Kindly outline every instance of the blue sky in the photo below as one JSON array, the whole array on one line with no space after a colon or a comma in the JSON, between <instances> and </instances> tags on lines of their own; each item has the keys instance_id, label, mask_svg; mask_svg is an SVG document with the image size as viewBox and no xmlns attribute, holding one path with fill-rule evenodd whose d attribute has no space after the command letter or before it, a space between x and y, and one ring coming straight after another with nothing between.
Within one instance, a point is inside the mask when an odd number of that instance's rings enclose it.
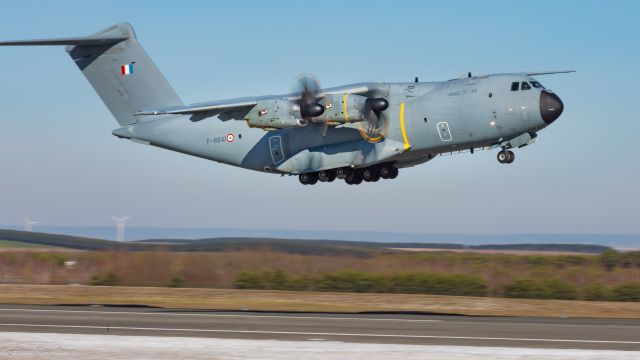
<instances>
[{"instance_id":1,"label":"blue sky","mask_svg":"<svg viewBox=\"0 0 640 360\"><path fill-rule=\"evenodd\" d=\"M565 104L565 112L555 124L540 133L538 143L517 151L517 161L509 167L497 163L494 150L439 158L427 164L403 170L397 180L353 187L338 183L301 187L296 178L262 174L116 139L110 133L118 125L61 47L0 48L0 104L0 224L20 224L25 214L48 225L110 225L109 215L131 215L130 225L190 227L234 227L296 229L365 230L428 233L640 233L639 162L636 155L640 128L638 97L640 50L637 43L640 3L633 1L537 1L528 3L512 1L322 1L137 2L129 1L24 1L4 3L0 16L0 39L13 39L86 35L123 20L133 23L141 43L185 102L191 102L289 91L298 73L314 73L326 87L361 81L411 81L415 75L424 81L446 80L470 71L476 74L533 70L577 69L577 74L539 77L539 81L559 94Z\"/></svg>"}]
</instances>

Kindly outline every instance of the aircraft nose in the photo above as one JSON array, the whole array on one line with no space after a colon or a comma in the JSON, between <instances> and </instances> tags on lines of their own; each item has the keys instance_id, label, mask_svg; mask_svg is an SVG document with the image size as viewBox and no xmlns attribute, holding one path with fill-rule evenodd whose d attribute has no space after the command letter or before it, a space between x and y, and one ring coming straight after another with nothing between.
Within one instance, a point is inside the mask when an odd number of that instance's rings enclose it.
<instances>
[{"instance_id":1,"label":"aircraft nose","mask_svg":"<svg viewBox=\"0 0 640 360\"><path fill-rule=\"evenodd\" d=\"M543 90L540 94L540 112L543 120L546 124L550 124L556 120L563 112L564 106L560 98L556 94Z\"/></svg>"}]
</instances>

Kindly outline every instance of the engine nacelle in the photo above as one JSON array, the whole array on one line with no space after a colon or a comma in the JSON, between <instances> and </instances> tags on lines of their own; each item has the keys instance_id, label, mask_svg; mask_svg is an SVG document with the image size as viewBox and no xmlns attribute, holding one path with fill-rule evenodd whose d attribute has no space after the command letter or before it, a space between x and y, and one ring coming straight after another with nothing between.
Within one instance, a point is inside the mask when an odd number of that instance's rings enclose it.
<instances>
[{"instance_id":1,"label":"engine nacelle","mask_svg":"<svg viewBox=\"0 0 640 360\"><path fill-rule=\"evenodd\" d=\"M265 101L260 101L246 114L245 119L250 127L254 127L266 129L276 129L302 127L307 125L307 121L301 118L299 107L298 105L287 100L267 100Z\"/></svg>"},{"instance_id":2,"label":"engine nacelle","mask_svg":"<svg viewBox=\"0 0 640 360\"><path fill-rule=\"evenodd\" d=\"M364 115L367 97L353 94L331 94L325 96L321 103L325 105L325 110L323 114L313 119L314 121L321 122L336 123L359 122L365 120Z\"/></svg>"}]
</instances>

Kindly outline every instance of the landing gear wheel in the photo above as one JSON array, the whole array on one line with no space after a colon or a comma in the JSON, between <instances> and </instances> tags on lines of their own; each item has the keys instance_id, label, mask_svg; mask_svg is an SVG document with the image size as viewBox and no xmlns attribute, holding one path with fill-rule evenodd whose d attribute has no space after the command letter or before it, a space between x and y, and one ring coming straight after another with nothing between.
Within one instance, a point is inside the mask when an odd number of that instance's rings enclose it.
<instances>
[{"instance_id":1,"label":"landing gear wheel","mask_svg":"<svg viewBox=\"0 0 640 360\"><path fill-rule=\"evenodd\" d=\"M506 162L507 164L511 164L515 159L515 154L511 151L507 151L508 157L508 158Z\"/></svg>"},{"instance_id":2,"label":"landing gear wheel","mask_svg":"<svg viewBox=\"0 0 640 360\"><path fill-rule=\"evenodd\" d=\"M353 182L354 185L358 185L362 183L363 179L362 175L360 174L358 175L357 175Z\"/></svg>"},{"instance_id":3,"label":"landing gear wheel","mask_svg":"<svg viewBox=\"0 0 640 360\"><path fill-rule=\"evenodd\" d=\"M331 182L335 180L336 178L336 171L334 170L323 170L318 173L318 177L319 181L324 182Z\"/></svg>"},{"instance_id":4,"label":"landing gear wheel","mask_svg":"<svg viewBox=\"0 0 640 360\"><path fill-rule=\"evenodd\" d=\"M346 167L342 167L344 168L340 168L336 169L336 177L339 179L344 179L349 175L350 171L350 169Z\"/></svg>"},{"instance_id":5,"label":"landing gear wheel","mask_svg":"<svg viewBox=\"0 0 640 360\"><path fill-rule=\"evenodd\" d=\"M509 157L508 152L503 150L503 151L498 152L497 157L498 162L503 164L508 162Z\"/></svg>"},{"instance_id":6,"label":"landing gear wheel","mask_svg":"<svg viewBox=\"0 0 640 360\"><path fill-rule=\"evenodd\" d=\"M309 178L308 174L300 174L299 177L299 182L304 185L307 185L309 180Z\"/></svg>"},{"instance_id":7,"label":"landing gear wheel","mask_svg":"<svg viewBox=\"0 0 640 360\"><path fill-rule=\"evenodd\" d=\"M363 179L362 174L361 172L355 170L351 170L346 178L344 179L347 184L352 185L356 185L362 183Z\"/></svg>"},{"instance_id":8,"label":"landing gear wheel","mask_svg":"<svg viewBox=\"0 0 640 360\"><path fill-rule=\"evenodd\" d=\"M391 173L388 178L390 179L394 179L398 176L399 172L399 169L395 167L392 167L391 169Z\"/></svg>"},{"instance_id":9,"label":"landing gear wheel","mask_svg":"<svg viewBox=\"0 0 640 360\"><path fill-rule=\"evenodd\" d=\"M379 180L381 175L380 174L376 168L371 167L366 169L362 172L362 177L364 181L369 182L375 182Z\"/></svg>"},{"instance_id":10,"label":"landing gear wheel","mask_svg":"<svg viewBox=\"0 0 640 360\"><path fill-rule=\"evenodd\" d=\"M317 183L318 181L318 174L316 173L307 173L303 174L299 174L299 181L304 185L313 185Z\"/></svg>"},{"instance_id":11,"label":"landing gear wheel","mask_svg":"<svg viewBox=\"0 0 640 360\"><path fill-rule=\"evenodd\" d=\"M318 182L318 178L317 173L313 173L311 176L311 178L308 184L310 185L314 185Z\"/></svg>"},{"instance_id":12,"label":"landing gear wheel","mask_svg":"<svg viewBox=\"0 0 640 360\"><path fill-rule=\"evenodd\" d=\"M390 166L384 166L380 168L380 174L381 178L385 179L389 179L392 172L392 167Z\"/></svg>"}]
</instances>

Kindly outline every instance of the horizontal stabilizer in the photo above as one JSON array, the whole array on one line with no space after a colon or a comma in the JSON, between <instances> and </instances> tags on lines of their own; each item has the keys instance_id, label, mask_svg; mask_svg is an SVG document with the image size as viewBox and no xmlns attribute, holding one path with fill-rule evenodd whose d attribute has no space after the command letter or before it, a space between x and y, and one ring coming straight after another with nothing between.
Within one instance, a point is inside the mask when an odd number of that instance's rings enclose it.
<instances>
[{"instance_id":1,"label":"horizontal stabilizer","mask_svg":"<svg viewBox=\"0 0 640 360\"><path fill-rule=\"evenodd\" d=\"M103 45L114 44L128 39L128 37L122 36L89 36L85 37L80 37L58 38L44 39L24 40L0 42L0 46L22 46L45 45L78 45L82 46Z\"/></svg>"},{"instance_id":2,"label":"horizontal stabilizer","mask_svg":"<svg viewBox=\"0 0 640 360\"><path fill-rule=\"evenodd\" d=\"M557 71L537 72L526 72L524 73L528 76L547 75L553 74L572 73L577 71L575 70L559 70L561 71Z\"/></svg>"}]
</instances>

